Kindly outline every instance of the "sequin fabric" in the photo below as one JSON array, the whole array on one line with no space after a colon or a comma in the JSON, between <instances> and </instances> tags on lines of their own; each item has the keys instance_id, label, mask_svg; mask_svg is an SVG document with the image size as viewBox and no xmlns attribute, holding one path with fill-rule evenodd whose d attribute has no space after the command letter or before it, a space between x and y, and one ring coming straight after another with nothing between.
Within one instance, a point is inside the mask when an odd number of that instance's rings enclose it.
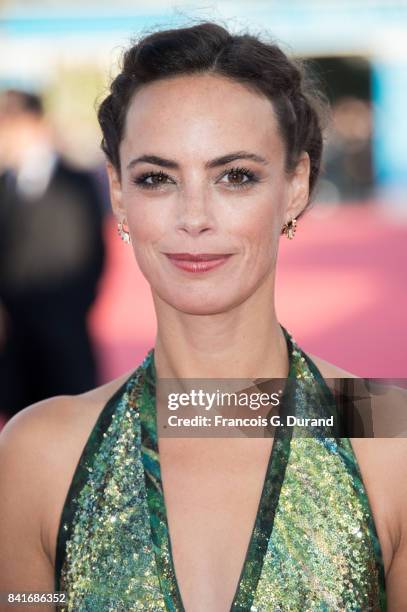
<instances>
[{"instance_id":1,"label":"sequin fabric","mask_svg":"<svg viewBox=\"0 0 407 612\"><path fill-rule=\"evenodd\" d=\"M67 605L60 610L79 612L184 611L173 562L162 485L159 459L155 407L155 373L152 349L139 367L103 408L83 450L66 498L59 525L55 574L55 589L67 592ZM362 477L349 439L331 436L316 429L313 437L303 437L297 427L280 427L276 431L255 523L237 588L230 610L244 612L360 611L386 611L385 581L381 549ZM298 416L321 416L333 410L333 397L315 365L302 351L287 331L282 327L287 341L290 365L281 411Z\"/></svg>"}]
</instances>

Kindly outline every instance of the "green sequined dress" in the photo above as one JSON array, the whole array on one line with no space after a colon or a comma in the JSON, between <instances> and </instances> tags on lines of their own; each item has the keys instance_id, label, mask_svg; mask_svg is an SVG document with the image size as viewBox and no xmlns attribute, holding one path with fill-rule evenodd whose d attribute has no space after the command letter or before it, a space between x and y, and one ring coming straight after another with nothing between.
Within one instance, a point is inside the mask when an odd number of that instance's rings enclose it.
<instances>
[{"instance_id":1,"label":"green sequined dress","mask_svg":"<svg viewBox=\"0 0 407 612\"><path fill-rule=\"evenodd\" d=\"M175 573L163 494L157 439L154 354L152 349L138 368L103 408L84 448L67 494L59 525L55 573L55 589L67 592L67 604L61 609L77 612L184 611ZM230 610L243 612L366 611L386 611L385 581L381 547L359 467L349 439L340 437L295 437L295 427L276 428L256 518L246 556ZM321 414L333 398L316 365L301 350L286 329L282 328L286 338L289 357L289 372L282 404L290 407L290 414Z\"/></svg>"}]
</instances>

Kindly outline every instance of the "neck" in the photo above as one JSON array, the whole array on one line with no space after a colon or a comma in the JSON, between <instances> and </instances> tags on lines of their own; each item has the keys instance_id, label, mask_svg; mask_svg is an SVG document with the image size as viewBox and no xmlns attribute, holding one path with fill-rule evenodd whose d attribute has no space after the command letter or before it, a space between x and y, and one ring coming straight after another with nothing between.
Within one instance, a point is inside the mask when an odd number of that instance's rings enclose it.
<instances>
[{"instance_id":1,"label":"neck","mask_svg":"<svg viewBox=\"0 0 407 612\"><path fill-rule=\"evenodd\" d=\"M178 311L154 295L158 325L154 353L156 371L159 378L265 378L269 377L284 378L288 375L289 366L286 340L276 316L272 291L264 286L243 303L227 312L211 315L192 315Z\"/></svg>"}]
</instances>

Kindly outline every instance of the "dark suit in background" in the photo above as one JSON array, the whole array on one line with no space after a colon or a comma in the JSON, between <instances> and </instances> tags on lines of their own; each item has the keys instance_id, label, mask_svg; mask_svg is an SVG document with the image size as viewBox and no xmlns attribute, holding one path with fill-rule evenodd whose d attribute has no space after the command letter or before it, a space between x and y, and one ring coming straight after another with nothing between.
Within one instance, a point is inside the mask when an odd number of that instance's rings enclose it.
<instances>
[{"instance_id":1,"label":"dark suit in background","mask_svg":"<svg viewBox=\"0 0 407 612\"><path fill-rule=\"evenodd\" d=\"M0 302L5 313L6 331L0 356L0 410L10 416L29 404L53 395L81 393L97 385L96 366L86 322L89 309L94 300L104 261L103 216L100 194L91 174L70 167L60 159L56 158L46 187L41 194L27 196L19 190L14 174L7 172L0 177Z\"/></svg>"}]
</instances>

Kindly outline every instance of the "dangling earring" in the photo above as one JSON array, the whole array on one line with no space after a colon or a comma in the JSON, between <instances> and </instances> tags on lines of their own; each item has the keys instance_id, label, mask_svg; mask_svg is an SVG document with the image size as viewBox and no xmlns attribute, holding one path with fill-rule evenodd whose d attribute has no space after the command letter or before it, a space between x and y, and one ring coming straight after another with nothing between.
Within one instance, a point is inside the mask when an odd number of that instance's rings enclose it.
<instances>
[{"instance_id":1,"label":"dangling earring","mask_svg":"<svg viewBox=\"0 0 407 612\"><path fill-rule=\"evenodd\" d=\"M120 221L118 224L118 232L121 239L126 243L130 243L130 234L127 229L126 231L123 226L123 221Z\"/></svg>"},{"instance_id":2,"label":"dangling earring","mask_svg":"<svg viewBox=\"0 0 407 612\"><path fill-rule=\"evenodd\" d=\"M294 217L293 219L288 221L287 223L283 225L281 233L286 235L288 239L292 239L294 237L296 229L297 221Z\"/></svg>"}]
</instances>

